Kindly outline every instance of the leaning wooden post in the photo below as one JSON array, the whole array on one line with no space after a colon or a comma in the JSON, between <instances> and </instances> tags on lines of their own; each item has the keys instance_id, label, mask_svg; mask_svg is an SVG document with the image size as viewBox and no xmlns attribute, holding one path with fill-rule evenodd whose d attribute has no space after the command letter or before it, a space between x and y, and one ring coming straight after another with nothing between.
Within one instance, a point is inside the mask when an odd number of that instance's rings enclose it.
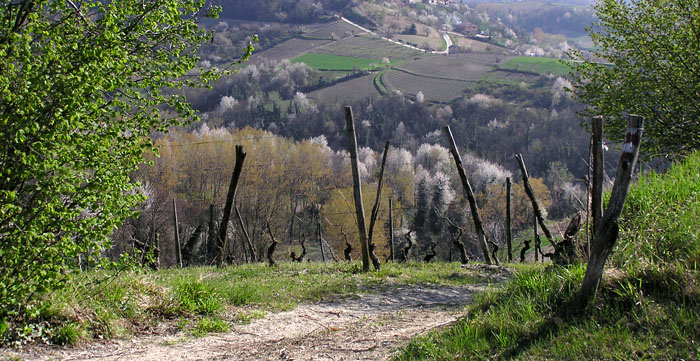
<instances>
[{"instance_id":1,"label":"leaning wooden post","mask_svg":"<svg viewBox=\"0 0 700 361\"><path fill-rule=\"evenodd\" d=\"M217 242L217 260L218 258L217 266L222 266L225 260L225 249L228 224L231 213L233 207L233 203L237 186L242 170L243 162L246 156L241 145L235 145L236 156L236 160L232 174L231 180L228 191L222 219L219 228L219 232Z\"/></svg>"},{"instance_id":2,"label":"leaning wooden post","mask_svg":"<svg viewBox=\"0 0 700 361\"><path fill-rule=\"evenodd\" d=\"M599 223L602 218L603 208L602 200L603 186L603 166L604 168L603 144L602 140L603 136L603 120L602 116L597 116L592 118L591 127L592 125L592 136L593 140L592 147L593 164L592 185L592 216L593 234L595 234Z\"/></svg>"},{"instance_id":3,"label":"leaning wooden post","mask_svg":"<svg viewBox=\"0 0 700 361\"><path fill-rule=\"evenodd\" d=\"M326 262L323 244L322 237L321 223L320 220L317 224L317 235L321 253L322 262Z\"/></svg>"},{"instance_id":4,"label":"leaning wooden post","mask_svg":"<svg viewBox=\"0 0 700 361\"><path fill-rule=\"evenodd\" d=\"M359 166L357 154L357 142L351 106L345 106L346 122L346 130L349 142L349 148L351 160L351 165L353 181L353 189L358 228L360 240L363 269L365 272L370 270L370 260L366 226L365 221L361 190L361 184L359 172Z\"/></svg>"},{"instance_id":5,"label":"leaning wooden post","mask_svg":"<svg viewBox=\"0 0 700 361\"><path fill-rule=\"evenodd\" d=\"M378 181L376 197L374 205L372 210L368 233L369 254L373 265L376 270L380 270L380 263L378 258L374 252L375 248L375 244L373 242L373 232L376 220L378 215L381 198L381 193L382 189L384 172L389 148L390 143L391 142L387 141L384 149L380 171Z\"/></svg>"},{"instance_id":6,"label":"leaning wooden post","mask_svg":"<svg viewBox=\"0 0 700 361\"><path fill-rule=\"evenodd\" d=\"M175 198L174 197L172 201L173 207L174 230L175 242L176 240L177 254L176 252L177 260L177 264L178 262L180 268L184 267L183 266L181 250L180 237L179 233L178 220L176 202Z\"/></svg>"},{"instance_id":7,"label":"leaning wooden post","mask_svg":"<svg viewBox=\"0 0 700 361\"><path fill-rule=\"evenodd\" d=\"M449 126L445 126L444 131L459 174L469 203L471 212L478 238L483 254L486 263L490 265L493 263L491 259L490 252L486 239L486 235L483 228L483 224L481 219L472 188L464 170L462 160L453 137Z\"/></svg>"},{"instance_id":8,"label":"leaning wooden post","mask_svg":"<svg viewBox=\"0 0 700 361\"><path fill-rule=\"evenodd\" d=\"M257 258L256 251L253 245L242 218L241 214L237 205L234 205L234 209L242 232L247 243L249 252L250 252L253 263L257 263L258 262Z\"/></svg>"},{"instance_id":9,"label":"leaning wooden post","mask_svg":"<svg viewBox=\"0 0 700 361\"><path fill-rule=\"evenodd\" d=\"M581 290L582 296L586 298L591 296L596 289L602 277L605 263L610 254L617 239L619 231L618 221L624 205L629 188L632 174L637 162L643 130L644 117L635 115L628 115L628 127L610 198L600 223L596 228L596 232Z\"/></svg>"},{"instance_id":10,"label":"leaning wooden post","mask_svg":"<svg viewBox=\"0 0 700 361\"><path fill-rule=\"evenodd\" d=\"M545 224L543 216L538 203L535 197L534 192L529 182L529 178L527 170L523 159L521 154L516 154L515 157L517 160L520 168L523 181L523 184L525 191L531 202L536 219L543 232L552 245L554 241L551 233ZM537 252L537 249L534 250Z\"/></svg>"},{"instance_id":11,"label":"leaning wooden post","mask_svg":"<svg viewBox=\"0 0 700 361\"><path fill-rule=\"evenodd\" d=\"M508 176L506 179L506 238L508 257L508 262L512 262L512 237L511 214L511 193L512 195L511 186L512 188L511 180Z\"/></svg>"},{"instance_id":12,"label":"leaning wooden post","mask_svg":"<svg viewBox=\"0 0 700 361\"><path fill-rule=\"evenodd\" d=\"M394 244L394 236L393 215L393 200L391 197L389 200L389 227L390 232L389 236L390 248L390 257L391 261L395 261Z\"/></svg>"}]
</instances>

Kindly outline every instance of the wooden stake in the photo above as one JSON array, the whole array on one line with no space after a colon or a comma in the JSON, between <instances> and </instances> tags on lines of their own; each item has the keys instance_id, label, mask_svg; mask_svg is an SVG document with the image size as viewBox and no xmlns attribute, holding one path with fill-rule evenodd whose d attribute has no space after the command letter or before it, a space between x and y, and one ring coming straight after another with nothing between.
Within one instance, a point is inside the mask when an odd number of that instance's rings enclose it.
<instances>
[{"instance_id":1,"label":"wooden stake","mask_svg":"<svg viewBox=\"0 0 700 361\"><path fill-rule=\"evenodd\" d=\"M602 218L603 208L602 200L603 186L603 179L604 157L602 148L603 144L602 140L603 136L603 119L600 115L592 118L591 124L592 128L592 155L593 159L592 190L592 216L593 234L595 234L599 223Z\"/></svg>"},{"instance_id":2,"label":"wooden stake","mask_svg":"<svg viewBox=\"0 0 700 361\"><path fill-rule=\"evenodd\" d=\"M382 189L384 172L390 143L391 142L387 141L384 149L378 182L375 202L372 210L369 228L368 233L368 241L370 257L374 266L375 270L380 270L380 264L379 260L374 252L375 248L373 241L373 232L379 209L381 198L381 193Z\"/></svg>"},{"instance_id":3,"label":"wooden stake","mask_svg":"<svg viewBox=\"0 0 700 361\"><path fill-rule=\"evenodd\" d=\"M393 215L393 200L391 197L389 200L389 224L390 232L389 236L390 248L390 257L391 261L395 261L394 244L394 236Z\"/></svg>"},{"instance_id":4,"label":"wooden stake","mask_svg":"<svg viewBox=\"0 0 700 361\"><path fill-rule=\"evenodd\" d=\"M610 254L618 236L619 231L618 220L623 209L629 188L632 174L637 162L643 131L644 118L636 115L628 115L628 127L610 199L596 232L588 264L582 285L581 293L583 297L588 298L594 293L602 277L605 263Z\"/></svg>"},{"instance_id":5,"label":"wooden stake","mask_svg":"<svg viewBox=\"0 0 700 361\"><path fill-rule=\"evenodd\" d=\"M228 224L232 209L237 186L242 170L243 164L246 154L243 150L243 146L239 145L235 145L236 159L226 199L223 215L219 229L219 233L217 241L217 252L218 250L217 258L218 260L217 265L218 267L223 266L225 259L226 240Z\"/></svg>"},{"instance_id":6,"label":"wooden stake","mask_svg":"<svg viewBox=\"0 0 700 361\"><path fill-rule=\"evenodd\" d=\"M179 233L178 222L177 210L176 205L176 201L174 197L172 201L173 207L174 230L177 250L176 254L177 258L176 262L178 263L180 268L184 267L183 266L181 251L180 237Z\"/></svg>"},{"instance_id":7,"label":"wooden stake","mask_svg":"<svg viewBox=\"0 0 700 361\"><path fill-rule=\"evenodd\" d=\"M511 214L511 193L512 195L511 186L512 188L511 180L508 176L506 179L506 238L508 257L508 262L512 262L512 237Z\"/></svg>"},{"instance_id":8,"label":"wooden stake","mask_svg":"<svg viewBox=\"0 0 700 361\"><path fill-rule=\"evenodd\" d=\"M370 261L368 241L364 213L361 189L361 184L359 172L359 166L357 154L357 143L353 116L351 107L345 106L346 122L346 129L349 142L349 148L351 160L351 165L353 180L353 189L360 242L363 268L365 272L370 271Z\"/></svg>"},{"instance_id":9,"label":"wooden stake","mask_svg":"<svg viewBox=\"0 0 700 361\"><path fill-rule=\"evenodd\" d=\"M248 246L248 251L250 252L251 256L251 260L255 263L257 263L257 258L256 251L253 245L246 228L239 210L238 206L237 205L233 208L235 209L236 216L239 222L239 225L243 233L245 239Z\"/></svg>"},{"instance_id":10,"label":"wooden stake","mask_svg":"<svg viewBox=\"0 0 700 361\"><path fill-rule=\"evenodd\" d=\"M538 203L535 197L534 192L529 182L529 178L527 170L523 159L521 154L516 154L515 157L518 161L523 181L523 185L526 193L531 201L534 213L537 221L543 232L547 238L551 242L549 243L554 243L554 241L551 233L545 224L543 216ZM537 252L537 249L534 250Z\"/></svg>"},{"instance_id":11,"label":"wooden stake","mask_svg":"<svg viewBox=\"0 0 700 361\"><path fill-rule=\"evenodd\" d=\"M321 224L319 221L317 224L317 236L321 252L322 263L326 261L325 256L323 243L322 239L321 228Z\"/></svg>"},{"instance_id":12,"label":"wooden stake","mask_svg":"<svg viewBox=\"0 0 700 361\"><path fill-rule=\"evenodd\" d=\"M486 239L486 235L483 228L483 225L476 202L472 188L464 170L462 160L453 137L449 126L445 126L444 131L459 174L469 203L471 212L478 238L483 254L486 263L490 265L493 264Z\"/></svg>"}]
</instances>

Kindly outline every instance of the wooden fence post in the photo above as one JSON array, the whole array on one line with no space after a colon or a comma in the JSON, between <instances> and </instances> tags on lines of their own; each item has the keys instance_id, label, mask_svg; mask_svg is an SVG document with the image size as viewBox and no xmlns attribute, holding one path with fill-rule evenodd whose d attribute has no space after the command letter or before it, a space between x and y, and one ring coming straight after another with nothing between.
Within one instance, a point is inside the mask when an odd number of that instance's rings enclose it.
<instances>
[{"instance_id":1,"label":"wooden fence post","mask_svg":"<svg viewBox=\"0 0 700 361\"><path fill-rule=\"evenodd\" d=\"M603 120L602 116L597 116L592 118L591 127L592 125L592 136L593 140L592 147L593 164L592 183L592 224L593 234L596 234L598 226L602 218L603 208L602 200L603 186L603 169L604 167L603 144L602 140L603 136Z\"/></svg>"},{"instance_id":2,"label":"wooden fence post","mask_svg":"<svg viewBox=\"0 0 700 361\"><path fill-rule=\"evenodd\" d=\"M384 172L390 143L391 142L387 141L384 150L380 170L377 188L375 203L374 203L371 215L368 233L369 254L375 269L378 270L380 269L380 263L378 258L374 252L375 250L375 245L373 242L373 232L376 220L378 215L381 198L381 193L382 189Z\"/></svg>"},{"instance_id":3,"label":"wooden fence post","mask_svg":"<svg viewBox=\"0 0 700 361\"><path fill-rule=\"evenodd\" d=\"M370 260L366 226L365 221L362 199L361 186L357 153L357 143L353 116L351 107L345 106L346 124L346 130L349 142L349 146L351 161L351 165L353 181L353 190L360 241L363 269L365 272L370 270Z\"/></svg>"},{"instance_id":4,"label":"wooden fence post","mask_svg":"<svg viewBox=\"0 0 700 361\"><path fill-rule=\"evenodd\" d=\"M610 199L599 225L596 229L595 237L593 242L586 272L582 284L581 293L584 298L590 297L596 289L602 277L605 263L610 254L618 236L619 231L618 220L623 209L629 188L632 174L638 158L643 130L644 118L636 115L628 115L628 127Z\"/></svg>"},{"instance_id":5,"label":"wooden fence post","mask_svg":"<svg viewBox=\"0 0 700 361\"><path fill-rule=\"evenodd\" d=\"M445 126L444 131L460 177L469 203L478 238L483 254L486 263L490 265L493 263L486 239L486 235L483 228L483 225L476 202L472 188L464 170L462 160L453 137L449 126Z\"/></svg>"},{"instance_id":6,"label":"wooden fence post","mask_svg":"<svg viewBox=\"0 0 700 361\"><path fill-rule=\"evenodd\" d=\"M508 262L512 262L512 237L511 214L511 193L512 195L511 186L512 188L511 180L508 176L506 179L506 238L508 257Z\"/></svg>"},{"instance_id":7,"label":"wooden fence post","mask_svg":"<svg viewBox=\"0 0 700 361\"><path fill-rule=\"evenodd\" d=\"M173 207L174 230L174 231L177 250L176 251L177 261L176 261L181 269L183 266L181 250L180 237L179 233L178 220L176 202L175 198L174 197L172 201Z\"/></svg>"},{"instance_id":8,"label":"wooden fence post","mask_svg":"<svg viewBox=\"0 0 700 361\"><path fill-rule=\"evenodd\" d=\"M217 258L218 260L217 265L218 267L223 266L225 259L226 240L228 224L232 209L237 186L242 170L243 164L246 154L243 150L243 145L235 145L236 159L226 199L223 215L219 229L219 233L217 241L217 252L218 250Z\"/></svg>"}]
</instances>

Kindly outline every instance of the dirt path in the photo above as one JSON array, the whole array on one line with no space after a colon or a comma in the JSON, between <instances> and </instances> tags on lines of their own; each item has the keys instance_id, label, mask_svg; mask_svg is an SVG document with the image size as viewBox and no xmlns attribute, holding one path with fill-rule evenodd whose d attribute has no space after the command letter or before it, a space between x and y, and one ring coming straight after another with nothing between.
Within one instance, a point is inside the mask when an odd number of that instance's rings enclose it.
<instances>
[{"instance_id":1,"label":"dirt path","mask_svg":"<svg viewBox=\"0 0 700 361\"><path fill-rule=\"evenodd\" d=\"M69 349L47 346L29 348L16 355L23 359L54 360L290 360L381 360L388 359L395 348L405 344L416 335L453 323L461 314L465 305L471 303L475 294L488 287L483 285L444 287L408 286L395 288L381 294L361 295L354 299L348 299L331 303L305 304L288 311L271 314L245 325L234 325L229 333L212 335L201 338L193 338L180 333L169 336L152 336L90 344L85 346Z\"/></svg>"}]
</instances>

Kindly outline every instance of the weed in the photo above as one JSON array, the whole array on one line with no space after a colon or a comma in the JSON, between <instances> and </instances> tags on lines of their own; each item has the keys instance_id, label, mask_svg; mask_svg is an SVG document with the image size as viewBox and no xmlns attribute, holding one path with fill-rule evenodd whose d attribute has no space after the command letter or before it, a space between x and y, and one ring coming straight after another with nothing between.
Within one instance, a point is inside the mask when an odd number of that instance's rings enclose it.
<instances>
[{"instance_id":1,"label":"weed","mask_svg":"<svg viewBox=\"0 0 700 361\"><path fill-rule=\"evenodd\" d=\"M229 330L229 324L219 318L209 317L204 317L196 323L192 330L192 335L196 337L200 337L204 336L209 333L218 333L225 332Z\"/></svg>"}]
</instances>

